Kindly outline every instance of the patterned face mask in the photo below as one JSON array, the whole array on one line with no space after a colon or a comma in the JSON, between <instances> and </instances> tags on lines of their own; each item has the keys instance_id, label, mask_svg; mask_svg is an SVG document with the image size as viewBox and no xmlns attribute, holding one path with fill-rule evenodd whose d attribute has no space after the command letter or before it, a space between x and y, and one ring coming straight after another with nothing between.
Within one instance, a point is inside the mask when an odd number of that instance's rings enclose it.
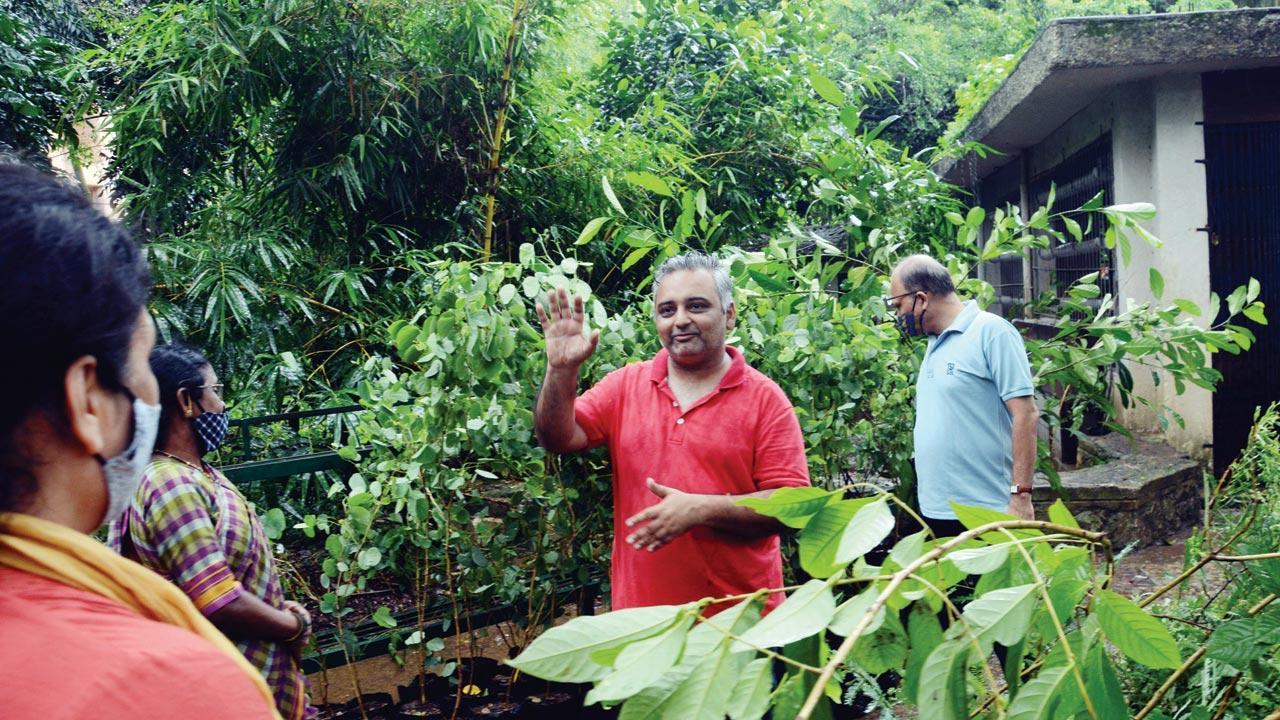
<instances>
[{"instance_id":1,"label":"patterned face mask","mask_svg":"<svg viewBox=\"0 0 1280 720\"><path fill-rule=\"evenodd\" d=\"M132 399L132 438L130 444L122 453L108 459L99 454L94 456L102 467L108 493L108 508L102 523L109 522L120 516L131 501L150 460L157 432L161 410L160 405L151 405L134 396L126 388L125 393Z\"/></svg>"},{"instance_id":2,"label":"patterned face mask","mask_svg":"<svg viewBox=\"0 0 1280 720\"><path fill-rule=\"evenodd\" d=\"M229 427L229 420L227 411L216 413L206 411L197 400L196 405L203 411L192 420L193 425L200 448L201 457L224 445Z\"/></svg>"}]
</instances>

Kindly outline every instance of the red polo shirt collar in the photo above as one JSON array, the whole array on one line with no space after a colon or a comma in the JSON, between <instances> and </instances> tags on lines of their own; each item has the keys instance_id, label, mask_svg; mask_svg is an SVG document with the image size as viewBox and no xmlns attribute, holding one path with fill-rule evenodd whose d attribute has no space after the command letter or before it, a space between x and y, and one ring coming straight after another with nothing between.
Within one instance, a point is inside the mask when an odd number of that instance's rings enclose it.
<instances>
[{"instance_id":1,"label":"red polo shirt collar","mask_svg":"<svg viewBox=\"0 0 1280 720\"><path fill-rule=\"evenodd\" d=\"M726 345L725 350L730 355L731 361L730 368L721 379L717 387L718 392L740 385L744 380L747 366L742 352L733 346ZM656 385L665 384L669 374L669 353L664 347L654 356L650 372L650 380Z\"/></svg>"}]
</instances>

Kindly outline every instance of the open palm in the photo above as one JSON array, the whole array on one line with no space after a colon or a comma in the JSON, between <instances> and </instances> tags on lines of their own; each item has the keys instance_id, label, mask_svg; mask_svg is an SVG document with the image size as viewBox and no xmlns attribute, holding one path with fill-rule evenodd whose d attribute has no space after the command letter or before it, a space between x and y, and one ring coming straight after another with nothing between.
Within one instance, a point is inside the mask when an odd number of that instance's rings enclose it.
<instances>
[{"instance_id":1,"label":"open palm","mask_svg":"<svg viewBox=\"0 0 1280 720\"><path fill-rule=\"evenodd\" d=\"M598 342L599 332L594 330L588 338L583 332L584 325L583 298L575 295L571 304L567 292L563 289L548 291L546 309L541 305L537 305L537 313L542 325L545 338L548 363L552 369L577 369L594 351Z\"/></svg>"}]
</instances>

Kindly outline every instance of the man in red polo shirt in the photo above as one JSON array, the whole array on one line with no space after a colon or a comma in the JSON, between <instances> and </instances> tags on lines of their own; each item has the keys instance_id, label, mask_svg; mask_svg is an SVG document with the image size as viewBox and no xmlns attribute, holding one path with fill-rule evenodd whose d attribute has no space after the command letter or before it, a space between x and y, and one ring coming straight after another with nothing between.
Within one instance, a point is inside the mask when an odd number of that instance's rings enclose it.
<instances>
[{"instance_id":1,"label":"man in red polo shirt","mask_svg":"<svg viewBox=\"0 0 1280 720\"><path fill-rule=\"evenodd\" d=\"M615 535L612 554L612 609L687 602L706 597L721 597L783 586L778 536L782 524L735 503L743 497L766 497L779 487L809 485L808 468L799 424L788 398L774 382L746 364L740 351L725 344L727 331L733 327L736 312L730 278L716 258L692 252L666 261L654 275L655 324L663 348L654 358L613 371L579 398L577 394L579 368L595 350L600 332L584 333L583 299L559 290L548 293L547 308L536 308L544 330L548 363L545 380L535 407L535 428L541 445L552 452L567 453L607 444L612 458ZM783 601L779 592L766 600L766 611Z\"/></svg>"}]
</instances>

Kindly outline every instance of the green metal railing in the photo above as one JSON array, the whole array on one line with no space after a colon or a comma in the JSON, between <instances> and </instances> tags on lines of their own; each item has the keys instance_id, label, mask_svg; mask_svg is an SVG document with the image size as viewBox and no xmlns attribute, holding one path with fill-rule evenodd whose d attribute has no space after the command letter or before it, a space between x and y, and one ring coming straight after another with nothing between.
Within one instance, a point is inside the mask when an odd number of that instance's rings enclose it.
<instances>
[{"instance_id":1,"label":"green metal railing","mask_svg":"<svg viewBox=\"0 0 1280 720\"><path fill-rule=\"evenodd\" d=\"M240 434L232 437L240 447L242 462L220 468L225 475L238 485L268 485L297 476L318 473L333 472L345 479L355 472L355 466L331 450L303 453L277 458L253 459L253 428L276 423L288 423L295 435L300 434L302 420L363 411L358 404L230 420L229 427ZM304 657L303 670L308 673L344 665L349 658L354 661L386 654L393 646L392 639L398 634L418 629L417 608L411 608L394 615L398 625L391 629L384 628L369 620L346 627L345 640L333 629L317 633L314 640L315 651ZM587 581L563 580L556 583L555 602L557 607L574 602L582 614L592 614L603 583L603 577L594 577ZM522 603L495 606L467 614L464 621L466 627L479 629L504 621L526 619L527 605ZM452 604L445 599L424 610L423 640L443 636L454 619ZM340 423L335 430L335 440L341 442L342 428Z\"/></svg>"}]
</instances>

